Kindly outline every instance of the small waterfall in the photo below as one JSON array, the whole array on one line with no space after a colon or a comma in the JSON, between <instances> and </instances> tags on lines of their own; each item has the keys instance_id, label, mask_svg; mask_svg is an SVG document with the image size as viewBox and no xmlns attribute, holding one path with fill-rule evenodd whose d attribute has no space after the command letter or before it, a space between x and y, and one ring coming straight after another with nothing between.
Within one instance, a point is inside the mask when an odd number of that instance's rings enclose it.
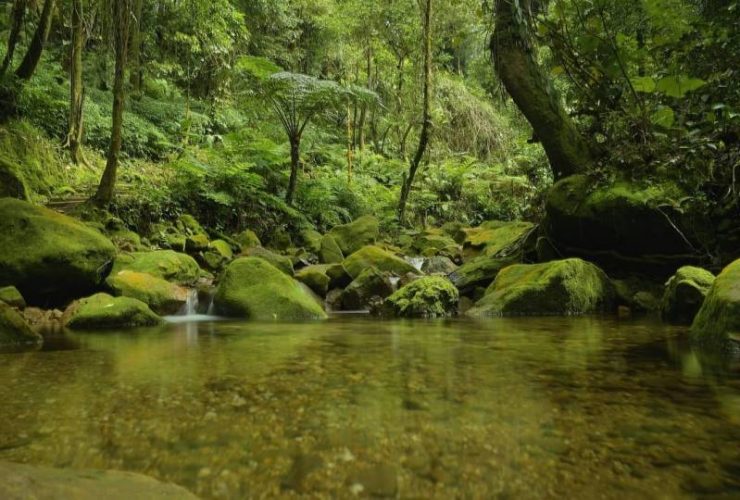
<instances>
[{"instance_id":1,"label":"small waterfall","mask_svg":"<svg viewBox=\"0 0 740 500\"><path fill-rule=\"evenodd\" d=\"M414 267L417 271L421 271L423 265L426 259L423 257L408 257L407 256L406 261Z\"/></svg>"},{"instance_id":2,"label":"small waterfall","mask_svg":"<svg viewBox=\"0 0 740 500\"><path fill-rule=\"evenodd\" d=\"M182 307L178 315L183 316L190 316L197 315L198 306L199 302L198 295L198 291L195 289L189 289L185 304Z\"/></svg>"},{"instance_id":3,"label":"small waterfall","mask_svg":"<svg viewBox=\"0 0 740 500\"><path fill-rule=\"evenodd\" d=\"M398 277L389 277L390 281L394 289L396 289L400 280L400 278Z\"/></svg>"},{"instance_id":4,"label":"small waterfall","mask_svg":"<svg viewBox=\"0 0 740 500\"><path fill-rule=\"evenodd\" d=\"M171 323L188 323L206 321L212 321L220 319L212 315L213 309L212 299L209 301L204 300L201 306L199 296L199 291L195 289L189 289L186 301L176 315L172 316L165 316L165 320ZM207 309L207 313L203 314Z\"/></svg>"}]
</instances>

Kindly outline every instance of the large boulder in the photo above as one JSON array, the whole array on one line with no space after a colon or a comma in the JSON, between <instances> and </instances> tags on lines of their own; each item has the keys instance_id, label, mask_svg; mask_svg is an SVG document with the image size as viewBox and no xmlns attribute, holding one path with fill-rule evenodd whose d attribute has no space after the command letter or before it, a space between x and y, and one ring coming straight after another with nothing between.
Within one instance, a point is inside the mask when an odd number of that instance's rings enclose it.
<instances>
[{"instance_id":1,"label":"large boulder","mask_svg":"<svg viewBox=\"0 0 740 500\"><path fill-rule=\"evenodd\" d=\"M186 304L189 292L186 288L146 273L127 270L123 270L109 276L106 281L108 287L112 290L114 295L135 298L145 303L156 313L162 315L171 315L176 313Z\"/></svg>"},{"instance_id":2,"label":"large boulder","mask_svg":"<svg viewBox=\"0 0 740 500\"><path fill-rule=\"evenodd\" d=\"M128 297L116 297L103 293L99 293L92 296L74 302L64 311L63 322L67 328L79 330L89 330L130 328L159 325L162 319L157 315L142 301Z\"/></svg>"},{"instance_id":3,"label":"large boulder","mask_svg":"<svg viewBox=\"0 0 740 500\"><path fill-rule=\"evenodd\" d=\"M253 257L263 259L289 276L294 276L294 271L293 262L291 258L286 256L280 255L262 247L252 247L243 250L241 256L244 257Z\"/></svg>"},{"instance_id":4,"label":"large boulder","mask_svg":"<svg viewBox=\"0 0 740 500\"><path fill-rule=\"evenodd\" d=\"M384 273L373 267L370 267L365 269L346 287L341 296L341 306L343 310L351 311L362 310L368 310L383 302L383 300L394 292L394 288L387 273Z\"/></svg>"},{"instance_id":5,"label":"large boulder","mask_svg":"<svg viewBox=\"0 0 740 500\"><path fill-rule=\"evenodd\" d=\"M257 320L277 320L281 321L323 319L327 317L325 312L308 291L299 283L265 260L255 257L243 257L235 260L228 265L223 275L214 298L214 306L217 314L232 317L239 317Z\"/></svg>"},{"instance_id":6,"label":"large boulder","mask_svg":"<svg viewBox=\"0 0 740 500\"><path fill-rule=\"evenodd\" d=\"M576 258L537 264L518 264L507 267L500 271L482 299L467 314L472 316L509 315L567 315L603 312L613 310L615 306L615 290L610 280L602 270L592 264Z\"/></svg>"},{"instance_id":7,"label":"large boulder","mask_svg":"<svg viewBox=\"0 0 740 500\"><path fill-rule=\"evenodd\" d=\"M116 275L123 270L135 271L148 274L181 285L193 285L200 276L200 269L196 261L188 255L170 250L159 250L148 252L136 252L119 255L115 260L111 275Z\"/></svg>"},{"instance_id":8,"label":"large boulder","mask_svg":"<svg viewBox=\"0 0 740 500\"><path fill-rule=\"evenodd\" d=\"M517 258L495 258L482 255L467 262L460 267L449 274L450 279L463 295L473 295L476 289L488 287L503 268L518 262Z\"/></svg>"},{"instance_id":9,"label":"large boulder","mask_svg":"<svg viewBox=\"0 0 740 500\"><path fill-rule=\"evenodd\" d=\"M715 279L691 326L691 333L694 340L700 343L719 346L734 342L736 347L740 341L740 258L726 267Z\"/></svg>"},{"instance_id":10,"label":"large boulder","mask_svg":"<svg viewBox=\"0 0 740 500\"><path fill-rule=\"evenodd\" d=\"M426 259L422 265L421 271L427 274L439 274L448 275L456 271L459 267L448 257L438 255Z\"/></svg>"},{"instance_id":11,"label":"large boulder","mask_svg":"<svg viewBox=\"0 0 740 500\"><path fill-rule=\"evenodd\" d=\"M377 246L365 246L352 254L344 260L343 265L347 272L352 278L356 278L366 269L373 267L380 271L390 273L398 276L402 276L408 273L413 273L418 274L417 269L401 258Z\"/></svg>"},{"instance_id":12,"label":"large boulder","mask_svg":"<svg viewBox=\"0 0 740 500\"><path fill-rule=\"evenodd\" d=\"M0 302L0 345L11 345L38 344L42 342L42 338L39 334L32 330L20 314L10 306L3 302Z\"/></svg>"},{"instance_id":13,"label":"large boulder","mask_svg":"<svg viewBox=\"0 0 740 500\"><path fill-rule=\"evenodd\" d=\"M197 497L184 488L173 484L160 482L150 477L130 472L97 470L77 470L73 469L0 462L0 498L7 500L36 499L60 499L95 500L103 498L110 500L146 499L153 500L165 499L196 500Z\"/></svg>"},{"instance_id":14,"label":"large boulder","mask_svg":"<svg viewBox=\"0 0 740 500\"><path fill-rule=\"evenodd\" d=\"M546 237L560 255L577 256L590 260L616 275L645 274L666 280L680 265L697 262L697 249L702 247L697 241L696 229L712 225L697 219L697 214L685 214L671 207L670 201L682 199L686 194L673 184L660 184L640 185L625 181L617 181L609 185L600 186L586 175L575 175L560 181L551 188L546 203L546 217L542 226Z\"/></svg>"},{"instance_id":15,"label":"large boulder","mask_svg":"<svg viewBox=\"0 0 740 500\"><path fill-rule=\"evenodd\" d=\"M309 287L313 292L322 297L326 297L330 284L331 280L327 273L327 271L331 265L325 264L320 264L318 265L311 265L303 268L296 272L295 279Z\"/></svg>"},{"instance_id":16,"label":"large boulder","mask_svg":"<svg viewBox=\"0 0 740 500\"><path fill-rule=\"evenodd\" d=\"M525 245L532 240L531 247L536 239L535 230L537 226L529 222L517 221L512 222L488 221L478 227L465 230L466 237L463 243L465 257L470 258L482 255L493 258L504 258L523 253Z\"/></svg>"},{"instance_id":17,"label":"large boulder","mask_svg":"<svg viewBox=\"0 0 740 500\"><path fill-rule=\"evenodd\" d=\"M379 234L379 224L377 219L372 216L363 216L348 224L336 226L330 230L329 234L333 237L342 252L346 256L352 254L364 246L374 244Z\"/></svg>"},{"instance_id":18,"label":"large boulder","mask_svg":"<svg viewBox=\"0 0 740 500\"><path fill-rule=\"evenodd\" d=\"M262 246L260 239L254 231L248 229L243 231L234 237L234 240L241 245L242 250L246 249L251 247Z\"/></svg>"},{"instance_id":19,"label":"large boulder","mask_svg":"<svg viewBox=\"0 0 740 500\"><path fill-rule=\"evenodd\" d=\"M714 275L710 272L701 268L690 266L683 266L667 282L661 305L661 316L664 321L675 324L683 324L690 325L700 308L709 290L715 279Z\"/></svg>"},{"instance_id":20,"label":"large boulder","mask_svg":"<svg viewBox=\"0 0 740 500\"><path fill-rule=\"evenodd\" d=\"M100 286L108 272L116 251L115 246L99 232L65 215L15 199L5 198L0 200L0 286L15 285L30 304L43 305L57 305L93 291Z\"/></svg>"},{"instance_id":21,"label":"large boulder","mask_svg":"<svg viewBox=\"0 0 740 500\"><path fill-rule=\"evenodd\" d=\"M449 280L440 276L427 276L416 280L398 290L386 299L383 307L384 313L400 317L440 317L456 315L459 299L459 292Z\"/></svg>"},{"instance_id":22,"label":"large boulder","mask_svg":"<svg viewBox=\"0 0 740 500\"><path fill-rule=\"evenodd\" d=\"M318 254L320 262L325 264L340 263L344 261L344 255L342 251L333 236L329 234L327 234L322 237Z\"/></svg>"}]
</instances>

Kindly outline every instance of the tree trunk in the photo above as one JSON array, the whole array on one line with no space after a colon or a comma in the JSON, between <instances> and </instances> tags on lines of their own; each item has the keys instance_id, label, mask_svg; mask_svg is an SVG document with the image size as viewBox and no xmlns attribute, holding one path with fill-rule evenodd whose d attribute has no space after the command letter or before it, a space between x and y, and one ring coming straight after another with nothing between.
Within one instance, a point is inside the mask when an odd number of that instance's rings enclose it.
<instances>
[{"instance_id":1,"label":"tree trunk","mask_svg":"<svg viewBox=\"0 0 740 500\"><path fill-rule=\"evenodd\" d=\"M113 4L114 39L115 57L114 95L113 106L111 138L107 159L106 166L94 199L96 206L107 207L113 199L118 164L122 141L122 128L125 94L125 73L128 51L130 16L130 5L129 0L115 0Z\"/></svg>"},{"instance_id":2,"label":"tree trunk","mask_svg":"<svg viewBox=\"0 0 740 500\"><path fill-rule=\"evenodd\" d=\"M423 94L423 118L418 147L410 165L408 174L404 179L401 191L398 209L398 216L399 222L404 223L406 207L415 176L429 143L432 125L430 109L431 101L432 69L431 29L432 13L432 0L426 0L425 4L423 28L424 34L423 48L424 52L424 71Z\"/></svg>"},{"instance_id":3,"label":"tree trunk","mask_svg":"<svg viewBox=\"0 0 740 500\"><path fill-rule=\"evenodd\" d=\"M39 23L24 58L16 71L16 76L22 80L29 80L33 75L40 59L51 28L54 8L55 0L46 0L43 7Z\"/></svg>"},{"instance_id":4,"label":"tree trunk","mask_svg":"<svg viewBox=\"0 0 740 500\"><path fill-rule=\"evenodd\" d=\"M347 162L348 184L351 184L352 178L353 157L352 140L352 126L350 105L348 101L347 108L347 122L346 126L347 142Z\"/></svg>"},{"instance_id":5,"label":"tree trunk","mask_svg":"<svg viewBox=\"0 0 740 500\"><path fill-rule=\"evenodd\" d=\"M131 55L130 85L133 93L138 94L140 93L143 81L143 76L141 62L141 40L142 24L143 0L134 0L134 23L132 27L131 41L131 45L130 49Z\"/></svg>"},{"instance_id":6,"label":"tree trunk","mask_svg":"<svg viewBox=\"0 0 740 500\"><path fill-rule=\"evenodd\" d=\"M0 67L0 76L4 74L12 63L13 56L20 37L26 10L26 0L15 0L13 6L11 17L11 24L6 53L1 66Z\"/></svg>"},{"instance_id":7,"label":"tree trunk","mask_svg":"<svg viewBox=\"0 0 740 500\"><path fill-rule=\"evenodd\" d=\"M509 94L532 126L535 134L542 143L550 163L555 180L588 170L594 161L594 153L591 146L579 133L548 81L542 69L538 66L531 48L527 19L530 1L496 0L495 23L495 31L491 41L491 50L494 57L495 68Z\"/></svg>"},{"instance_id":8,"label":"tree trunk","mask_svg":"<svg viewBox=\"0 0 740 500\"><path fill-rule=\"evenodd\" d=\"M292 205L294 198L297 182L297 178L300 165L300 136L295 136L290 138L291 154L291 172L288 187L286 194L286 202L290 205Z\"/></svg>"},{"instance_id":9,"label":"tree trunk","mask_svg":"<svg viewBox=\"0 0 740 500\"><path fill-rule=\"evenodd\" d=\"M81 160L80 149L83 132L83 114L84 92L82 76L82 54L84 46L84 31L82 5L82 0L72 0L71 26L72 32L70 78L70 98L69 125L67 140L72 162L77 165Z\"/></svg>"}]
</instances>

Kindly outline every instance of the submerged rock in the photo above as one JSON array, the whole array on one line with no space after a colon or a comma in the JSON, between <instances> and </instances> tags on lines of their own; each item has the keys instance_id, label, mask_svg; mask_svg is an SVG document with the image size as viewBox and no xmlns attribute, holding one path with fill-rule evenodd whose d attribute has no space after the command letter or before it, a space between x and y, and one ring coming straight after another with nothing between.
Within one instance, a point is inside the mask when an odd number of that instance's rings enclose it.
<instances>
[{"instance_id":1,"label":"submerged rock","mask_svg":"<svg viewBox=\"0 0 740 500\"><path fill-rule=\"evenodd\" d=\"M341 299L342 309L351 311L371 309L376 303L380 303L394 292L394 288L387 274L380 271L372 266L364 270L347 286L342 294Z\"/></svg>"},{"instance_id":2,"label":"submerged rock","mask_svg":"<svg viewBox=\"0 0 740 500\"><path fill-rule=\"evenodd\" d=\"M124 270L108 277L106 281L114 295L135 298L147 304L156 314L169 315L177 313L186 303L188 295L187 289L146 273Z\"/></svg>"},{"instance_id":3,"label":"submerged rock","mask_svg":"<svg viewBox=\"0 0 740 500\"><path fill-rule=\"evenodd\" d=\"M294 276L294 269L292 259L289 257L277 254L269 250L262 247L252 247L243 251L241 255L243 257L255 257L264 260L280 270L288 276Z\"/></svg>"},{"instance_id":4,"label":"submerged rock","mask_svg":"<svg viewBox=\"0 0 740 500\"><path fill-rule=\"evenodd\" d=\"M496 315L565 315L595 313L614 310L615 304L615 291L612 283L603 271L594 265L576 258L537 264L518 264L509 266L501 270L486 294L467 314L473 316Z\"/></svg>"},{"instance_id":5,"label":"submerged rock","mask_svg":"<svg viewBox=\"0 0 740 500\"><path fill-rule=\"evenodd\" d=\"M705 299L694 320L691 327L692 338L699 343L719 345L726 345L730 340L740 344L740 258L726 267L716 278L710 288Z\"/></svg>"},{"instance_id":6,"label":"submerged rock","mask_svg":"<svg viewBox=\"0 0 740 500\"><path fill-rule=\"evenodd\" d=\"M440 317L456 315L459 298L459 292L448 279L440 276L426 276L418 279L398 290L386 299L383 309L383 313L401 317Z\"/></svg>"},{"instance_id":7,"label":"submerged rock","mask_svg":"<svg viewBox=\"0 0 740 500\"><path fill-rule=\"evenodd\" d=\"M665 292L662 299L661 316L663 320L675 324L683 324L690 325L700 308L715 278L711 272L698 267L684 266L677 271L667 282Z\"/></svg>"},{"instance_id":8,"label":"submerged rock","mask_svg":"<svg viewBox=\"0 0 740 500\"><path fill-rule=\"evenodd\" d=\"M115 246L99 232L72 218L19 200L5 198L0 200L0 285L15 285L30 304L59 304L93 291L100 286L108 272L116 251Z\"/></svg>"},{"instance_id":9,"label":"submerged rock","mask_svg":"<svg viewBox=\"0 0 740 500\"><path fill-rule=\"evenodd\" d=\"M97 500L103 498L111 500L125 500L146 498L150 500L169 499L195 500L197 497L184 488L173 484L160 482L147 476L129 472L118 471L62 469L43 466L35 466L5 462L0 462L0 497L7 500L34 499L56 499Z\"/></svg>"},{"instance_id":10,"label":"submerged rock","mask_svg":"<svg viewBox=\"0 0 740 500\"><path fill-rule=\"evenodd\" d=\"M15 308L22 308L26 307L26 302L22 295L15 286L9 286L0 288L0 302L3 302Z\"/></svg>"},{"instance_id":11,"label":"submerged rock","mask_svg":"<svg viewBox=\"0 0 740 500\"><path fill-rule=\"evenodd\" d=\"M350 223L337 226L331 229L329 233L334 239L345 256L352 254L364 246L374 244L379 234L379 224L377 218L369 216L363 216Z\"/></svg>"},{"instance_id":12,"label":"submerged rock","mask_svg":"<svg viewBox=\"0 0 740 500\"><path fill-rule=\"evenodd\" d=\"M380 271L390 273L401 276L407 273L418 273L417 269L401 258L377 246L365 246L348 257L344 260L343 265L351 277L356 278L365 270L369 268L375 268Z\"/></svg>"},{"instance_id":13,"label":"submerged rock","mask_svg":"<svg viewBox=\"0 0 740 500\"><path fill-rule=\"evenodd\" d=\"M129 328L148 326L153 326L161 323L161 318L154 313L144 302L130 297L116 297L103 293L99 293L90 297L78 300L71 304L64 313L63 322L66 327L73 329L85 330Z\"/></svg>"},{"instance_id":14,"label":"submerged rock","mask_svg":"<svg viewBox=\"0 0 740 500\"><path fill-rule=\"evenodd\" d=\"M10 306L3 302L0 302L0 345L9 345L40 344L43 338L31 328L20 314Z\"/></svg>"},{"instance_id":15,"label":"submerged rock","mask_svg":"<svg viewBox=\"0 0 740 500\"><path fill-rule=\"evenodd\" d=\"M111 275L115 275L124 270L134 271L144 273L181 285L192 285L197 281L200 275L200 269L196 261L188 255L170 250L159 250L148 252L137 252L119 255L115 260Z\"/></svg>"},{"instance_id":16,"label":"submerged rock","mask_svg":"<svg viewBox=\"0 0 740 500\"><path fill-rule=\"evenodd\" d=\"M344 261L344 255L333 236L329 234L325 234L321 239L319 251L319 258L320 262L325 264L340 263Z\"/></svg>"},{"instance_id":17,"label":"submerged rock","mask_svg":"<svg viewBox=\"0 0 740 500\"><path fill-rule=\"evenodd\" d=\"M235 260L227 266L214 298L214 306L217 314L233 317L239 317L258 320L277 320L286 321L295 320L326 319L326 314L313 298L299 283L265 260L255 257L243 257Z\"/></svg>"}]
</instances>

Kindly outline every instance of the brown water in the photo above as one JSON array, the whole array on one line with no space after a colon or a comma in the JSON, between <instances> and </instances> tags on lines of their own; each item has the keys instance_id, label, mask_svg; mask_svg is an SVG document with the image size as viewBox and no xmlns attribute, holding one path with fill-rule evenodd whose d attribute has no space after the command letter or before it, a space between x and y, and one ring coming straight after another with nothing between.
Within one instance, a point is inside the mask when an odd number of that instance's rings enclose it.
<instances>
[{"instance_id":1,"label":"brown water","mask_svg":"<svg viewBox=\"0 0 740 500\"><path fill-rule=\"evenodd\" d=\"M183 324L133 333L81 334L58 340L37 353L0 354L0 460L79 468L100 468L136 471L179 484L206 498L391 496L405 498L740 498L740 365L702 356L680 341L682 331L651 323L588 318L418 322L382 322L343 316L324 323L296 325L230 323Z\"/></svg>"}]
</instances>

